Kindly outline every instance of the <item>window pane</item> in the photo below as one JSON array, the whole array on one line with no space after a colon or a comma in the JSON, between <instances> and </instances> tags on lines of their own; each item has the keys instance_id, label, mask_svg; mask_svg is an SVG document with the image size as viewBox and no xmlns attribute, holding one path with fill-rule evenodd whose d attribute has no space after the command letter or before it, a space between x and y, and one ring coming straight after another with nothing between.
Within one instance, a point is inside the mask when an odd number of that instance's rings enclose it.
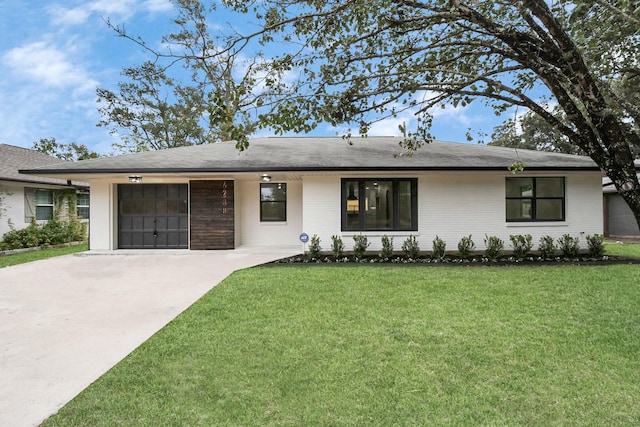
<instances>
[{"instance_id":1,"label":"window pane","mask_svg":"<svg viewBox=\"0 0 640 427\"><path fill-rule=\"evenodd\" d=\"M286 221L286 204L282 202L262 202L262 210L261 212L262 216L261 221Z\"/></svg>"},{"instance_id":2,"label":"window pane","mask_svg":"<svg viewBox=\"0 0 640 427\"><path fill-rule=\"evenodd\" d=\"M36 190L35 193L35 201L36 205L53 205L53 192L49 190Z\"/></svg>"},{"instance_id":3,"label":"window pane","mask_svg":"<svg viewBox=\"0 0 640 427\"><path fill-rule=\"evenodd\" d=\"M533 178L506 178L506 197L533 197Z\"/></svg>"},{"instance_id":4,"label":"window pane","mask_svg":"<svg viewBox=\"0 0 640 427\"><path fill-rule=\"evenodd\" d=\"M532 219L532 204L531 200L527 199L510 199L506 201L506 216L507 220L528 220Z\"/></svg>"},{"instance_id":5,"label":"window pane","mask_svg":"<svg viewBox=\"0 0 640 427\"><path fill-rule=\"evenodd\" d=\"M345 181L346 195L346 215L347 217L345 230L359 230L359 181Z\"/></svg>"},{"instance_id":6,"label":"window pane","mask_svg":"<svg viewBox=\"0 0 640 427\"><path fill-rule=\"evenodd\" d=\"M273 183L269 184L261 184L261 201L279 201L283 202L286 201L286 184L280 183Z\"/></svg>"},{"instance_id":7,"label":"window pane","mask_svg":"<svg viewBox=\"0 0 640 427\"><path fill-rule=\"evenodd\" d=\"M36 206L36 220L49 220L53 218L53 207L51 206Z\"/></svg>"},{"instance_id":8,"label":"window pane","mask_svg":"<svg viewBox=\"0 0 640 427\"><path fill-rule=\"evenodd\" d=\"M537 178L536 183L536 197L564 197L564 178Z\"/></svg>"},{"instance_id":9,"label":"window pane","mask_svg":"<svg viewBox=\"0 0 640 427\"><path fill-rule=\"evenodd\" d=\"M82 206L89 206L90 202L90 198L89 194L85 193L78 193L77 196L77 205Z\"/></svg>"},{"instance_id":10,"label":"window pane","mask_svg":"<svg viewBox=\"0 0 640 427\"><path fill-rule=\"evenodd\" d=\"M403 230L407 230L411 229L412 225L412 204L411 181L400 181L398 187L398 207L399 225L399 229Z\"/></svg>"},{"instance_id":11,"label":"window pane","mask_svg":"<svg viewBox=\"0 0 640 427\"><path fill-rule=\"evenodd\" d=\"M563 220L563 210L562 208L563 204L561 199L537 199L536 206L536 219L541 220Z\"/></svg>"},{"instance_id":12,"label":"window pane","mask_svg":"<svg viewBox=\"0 0 640 427\"><path fill-rule=\"evenodd\" d=\"M78 207L77 214L78 217L84 219L89 219L90 209L89 207Z\"/></svg>"},{"instance_id":13,"label":"window pane","mask_svg":"<svg viewBox=\"0 0 640 427\"><path fill-rule=\"evenodd\" d=\"M366 214L365 225L366 229L388 229L393 227L393 186L392 181L365 181L366 196L365 203L365 208Z\"/></svg>"}]
</instances>

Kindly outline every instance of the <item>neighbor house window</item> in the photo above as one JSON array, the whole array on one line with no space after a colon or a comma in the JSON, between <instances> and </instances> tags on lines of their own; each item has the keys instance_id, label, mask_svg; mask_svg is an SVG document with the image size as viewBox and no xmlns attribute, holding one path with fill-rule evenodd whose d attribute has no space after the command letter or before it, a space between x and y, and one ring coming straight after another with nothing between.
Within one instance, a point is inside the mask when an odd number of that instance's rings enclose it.
<instances>
[{"instance_id":1,"label":"neighbor house window","mask_svg":"<svg viewBox=\"0 0 640 427\"><path fill-rule=\"evenodd\" d=\"M51 190L36 189L34 192L35 202L35 216L36 220L49 220L53 219L54 208L54 204L53 191Z\"/></svg>"},{"instance_id":2,"label":"neighbor house window","mask_svg":"<svg viewBox=\"0 0 640 427\"><path fill-rule=\"evenodd\" d=\"M286 213L287 209L286 200L286 196L287 188L285 183L260 183L260 220L264 222L281 222L286 221Z\"/></svg>"},{"instance_id":3,"label":"neighbor house window","mask_svg":"<svg viewBox=\"0 0 640 427\"><path fill-rule=\"evenodd\" d=\"M565 179L562 177L519 177L517 178L506 178L506 218L507 222L530 221L565 221Z\"/></svg>"},{"instance_id":4,"label":"neighbor house window","mask_svg":"<svg viewBox=\"0 0 640 427\"><path fill-rule=\"evenodd\" d=\"M90 219L90 197L89 193L81 193L77 193L77 214L78 218L85 219Z\"/></svg>"},{"instance_id":5,"label":"neighbor house window","mask_svg":"<svg viewBox=\"0 0 640 427\"><path fill-rule=\"evenodd\" d=\"M372 231L379 230L402 231L417 231L417 179L396 179L383 178L379 179L342 179L342 231Z\"/></svg>"}]
</instances>

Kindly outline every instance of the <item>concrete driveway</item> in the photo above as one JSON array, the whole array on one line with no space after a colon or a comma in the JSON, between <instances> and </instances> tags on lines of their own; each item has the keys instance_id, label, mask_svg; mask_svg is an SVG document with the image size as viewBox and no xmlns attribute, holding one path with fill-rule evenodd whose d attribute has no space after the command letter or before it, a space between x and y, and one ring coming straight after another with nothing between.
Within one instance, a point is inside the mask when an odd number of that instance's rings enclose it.
<instances>
[{"instance_id":1,"label":"concrete driveway","mask_svg":"<svg viewBox=\"0 0 640 427\"><path fill-rule=\"evenodd\" d=\"M234 271L300 252L298 247L274 249L241 248L234 251L146 251L103 253L89 252L44 260L0 269L0 426L35 426L55 412L218 283Z\"/></svg>"}]
</instances>

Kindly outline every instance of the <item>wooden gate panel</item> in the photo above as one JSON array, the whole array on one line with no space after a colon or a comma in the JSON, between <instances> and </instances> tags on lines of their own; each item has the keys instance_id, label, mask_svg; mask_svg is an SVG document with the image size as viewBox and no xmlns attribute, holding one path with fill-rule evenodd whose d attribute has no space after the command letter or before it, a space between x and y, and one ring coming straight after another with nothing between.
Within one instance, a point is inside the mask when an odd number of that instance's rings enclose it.
<instances>
[{"instance_id":1,"label":"wooden gate panel","mask_svg":"<svg viewBox=\"0 0 640 427\"><path fill-rule=\"evenodd\" d=\"M227 249L235 249L234 198L234 182L230 180L209 180L207 181L190 181L191 190L190 223L190 248L196 250Z\"/></svg>"}]
</instances>

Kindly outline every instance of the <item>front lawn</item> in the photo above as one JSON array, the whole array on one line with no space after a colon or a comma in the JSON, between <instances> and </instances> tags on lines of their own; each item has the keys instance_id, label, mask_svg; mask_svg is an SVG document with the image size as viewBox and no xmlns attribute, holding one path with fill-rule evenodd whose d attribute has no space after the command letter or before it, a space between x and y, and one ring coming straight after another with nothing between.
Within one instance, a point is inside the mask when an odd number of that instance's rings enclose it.
<instances>
[{"instance_id":1,"label":"front lawn","mask_svg":"<svg viewBox=\"0 0 640 427\"><path fill-rule=\"evenodd\" d=\"M640 425L640 268L634 264L591 267L438 267L356 266L307 268L303 266L259 267L236 272L45 422L44 426L182 426L451 425Z\"/></svg>"},{"instance_id":2,"label":"front lawn","mask_svg":"<svg viewBox=\"0 0 640 427\"><path fill-rule=\"evenodd\" d=\"M8 255L4 255L0 256L0 268L34 261L64 255L86 251L88 250L88 246L85 242L85 244L69 246L51 247L38 250L29 251Z\"/></svg>"}]
</instances>

